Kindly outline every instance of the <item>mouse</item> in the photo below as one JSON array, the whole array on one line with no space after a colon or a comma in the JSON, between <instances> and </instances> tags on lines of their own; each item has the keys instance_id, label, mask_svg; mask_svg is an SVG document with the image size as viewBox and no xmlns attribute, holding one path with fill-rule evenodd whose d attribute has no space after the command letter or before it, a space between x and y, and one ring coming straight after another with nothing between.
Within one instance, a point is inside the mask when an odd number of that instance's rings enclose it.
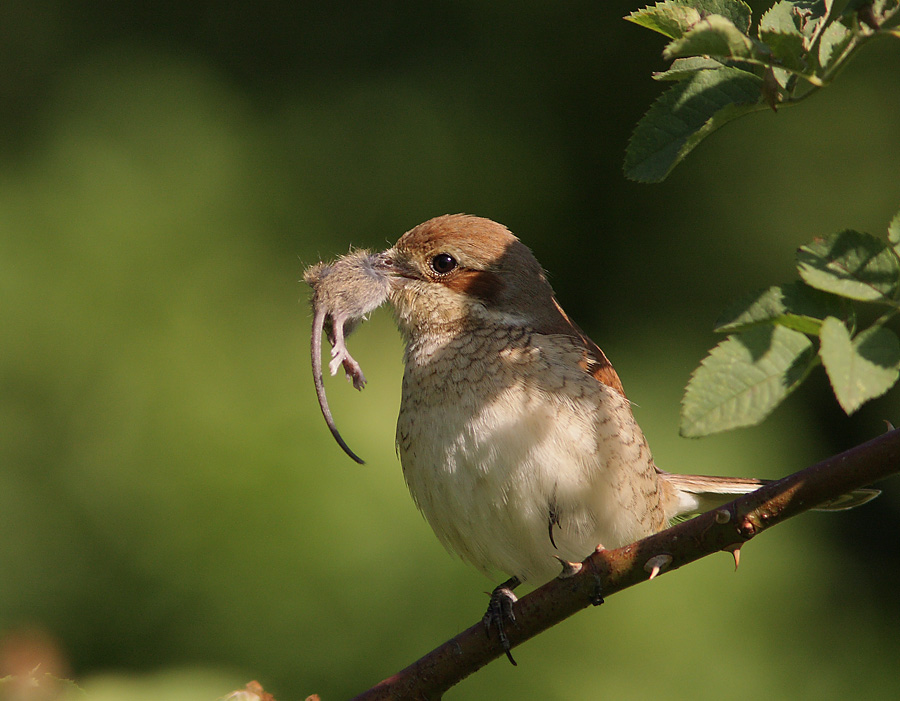
<instances>
[{"instance_id":1,"label":"mouse","mask_svg":"<svg viewBox=\"0 0 900 701\"><path fill-rule=\"evenodd\" d=\"M374 272L378 258L366 249L353 251L331 263L320 262L304 270L303 279L313 290L311 301L313 312L310 349L313 376L319 406L328 427L336 441L346 454L359 464L364 464L363 460L350 449L338 431L329 407L324 386L321 354L323 332L332 346L329 368L331 375L335 375L339 367L343 366L347 377L358 391L364 388L366 379L359 364L351 355L346 345L346 338L363 319L387 299L388 284L384 276Z\"/></svg>"}]
</instances>

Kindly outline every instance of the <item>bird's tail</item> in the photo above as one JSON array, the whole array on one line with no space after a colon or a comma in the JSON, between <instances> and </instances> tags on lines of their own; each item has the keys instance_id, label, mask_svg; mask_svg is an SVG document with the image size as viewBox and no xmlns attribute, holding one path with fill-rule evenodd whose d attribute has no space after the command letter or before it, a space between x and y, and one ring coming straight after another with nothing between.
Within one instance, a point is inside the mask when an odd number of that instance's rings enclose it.
<instances>
[{"instance_id":1,"label":"bird's tail","mask_svg":"<svg viewBox=\"0 0 900 701\"><path fill-rule=\"evenodd\" d=\"M659 477L672 488L676 496L677 510L674 517L702 513L728 502L738 496L754 491L773 480L680 474L659 471ZM881 490L867 488L860 488L839 496L816 506L814 510L823 511L840 511L850 509L866 503L879 495Z\"/></svg>"}]
</instances>

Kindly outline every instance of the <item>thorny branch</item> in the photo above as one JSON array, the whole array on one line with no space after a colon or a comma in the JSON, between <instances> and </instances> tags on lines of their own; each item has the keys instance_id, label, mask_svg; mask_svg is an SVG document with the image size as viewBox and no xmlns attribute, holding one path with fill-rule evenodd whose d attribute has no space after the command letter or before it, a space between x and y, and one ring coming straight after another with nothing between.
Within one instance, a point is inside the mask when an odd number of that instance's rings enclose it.
<instances>
[{"instance_id":1,"label":"thorny branch","mask_svg":"<svg viewBox=\"0 0 900 701\"><path fill-rule=\"evenodd\" d=\"M764 530L833 498L900 472L900 428L773 483L714 510L630 545L614 550L601 550L591 556L569 577L552 581L520 599L515 605L517 624L507 628L511 644L515 647L591 604L599 581L604 598L646 580L654 568L659 572L670 571L713 553L725 550L735 552L735 561L741 545ZM488 638L480 621L404 669L356 697L356 701L382 699L436 699L455 684L503 654L495 635Z\"/></svg>"}]
</instances>

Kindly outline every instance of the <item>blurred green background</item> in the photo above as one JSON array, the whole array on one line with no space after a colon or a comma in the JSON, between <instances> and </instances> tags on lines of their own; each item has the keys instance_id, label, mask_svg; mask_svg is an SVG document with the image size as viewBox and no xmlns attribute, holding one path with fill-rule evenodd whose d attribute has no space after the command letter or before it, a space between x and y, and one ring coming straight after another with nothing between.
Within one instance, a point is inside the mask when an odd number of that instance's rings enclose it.
<instances>
[{"instance_id":1,"label":"blurred green background","mask_svg":"<svg viewBox=\"0 0 900 701\"><path fill-rule=\"evenodd\" d=\"M662 69L662 38L620 20L635 2L486 2L290 3L11 0L0 7L0 640L43 640L94 699L213 699L255 677L281 701L318 693L327 701L360 692L479 619L493 584L445 553L417 512L404 486L392 443L401 372L401 343L386 311L379 311L349 342L370 382L361 395L340 378L327 382L333 412L346 440L369 463L356 466L333 443L316 406L309 369L307 289L299 282L303 265L342 254L352 245L382 248L431 215L463 211L501 220L535 250L564 305L615 362L660 465L669 470L779 477L884 431L883 419L900 420L900 391L846 419L837 408L821 372L761 427L692 442L676 436L680 395L690 373L716 340L709 329L727 303L751 288L793 279L793 249L814 236L852 227L881 235L900 204L900 42L868 46L834 85L796 108L743 118L708 140L661 186L625 182L620 168L629 132L660 90L649 72ZM894 480L876 503L844 515L807 514L748 544L737 575L726 553L614 597L518 649L518 668L496 661L448 694L459 699L704 698L723 693L738 698L896 698L900 657L897 536L900 484Z\"/></svg>"}]
</instances>

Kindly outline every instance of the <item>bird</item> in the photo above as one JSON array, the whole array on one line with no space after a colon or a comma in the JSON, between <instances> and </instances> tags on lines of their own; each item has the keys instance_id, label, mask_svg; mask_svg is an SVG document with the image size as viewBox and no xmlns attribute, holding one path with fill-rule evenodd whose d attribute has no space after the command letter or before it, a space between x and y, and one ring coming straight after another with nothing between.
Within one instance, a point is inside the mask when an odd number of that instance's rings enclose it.
<instances>
[{"instance_id":1,"label":"bird","mask_svg":"<svg viewBox=\"0 0 900 701\"><path fill-rule=\"evenodd\" d=\"M675 518L708 510L760 487L765 480L668 473L657 467L611 360L562 309L541 266L529 248L501 224L482 217L456 213L435 217L405 232L393 247L365 259L365 276L357 276L356 293L367 298L366 310L388 301L405 344L403 379L395 442L409 492L442 545L490 577L500 572L509 578L494 589L484 623L497 625L504 650L512 662L503 620L513 618L514 589L523 583L541 584L560 574L560 562L581 562L599 547L618 548L665 529ZM849 508L872 498L874 490L861 490L844 501L823 508Z\"/></svg>"}]
</instances>

